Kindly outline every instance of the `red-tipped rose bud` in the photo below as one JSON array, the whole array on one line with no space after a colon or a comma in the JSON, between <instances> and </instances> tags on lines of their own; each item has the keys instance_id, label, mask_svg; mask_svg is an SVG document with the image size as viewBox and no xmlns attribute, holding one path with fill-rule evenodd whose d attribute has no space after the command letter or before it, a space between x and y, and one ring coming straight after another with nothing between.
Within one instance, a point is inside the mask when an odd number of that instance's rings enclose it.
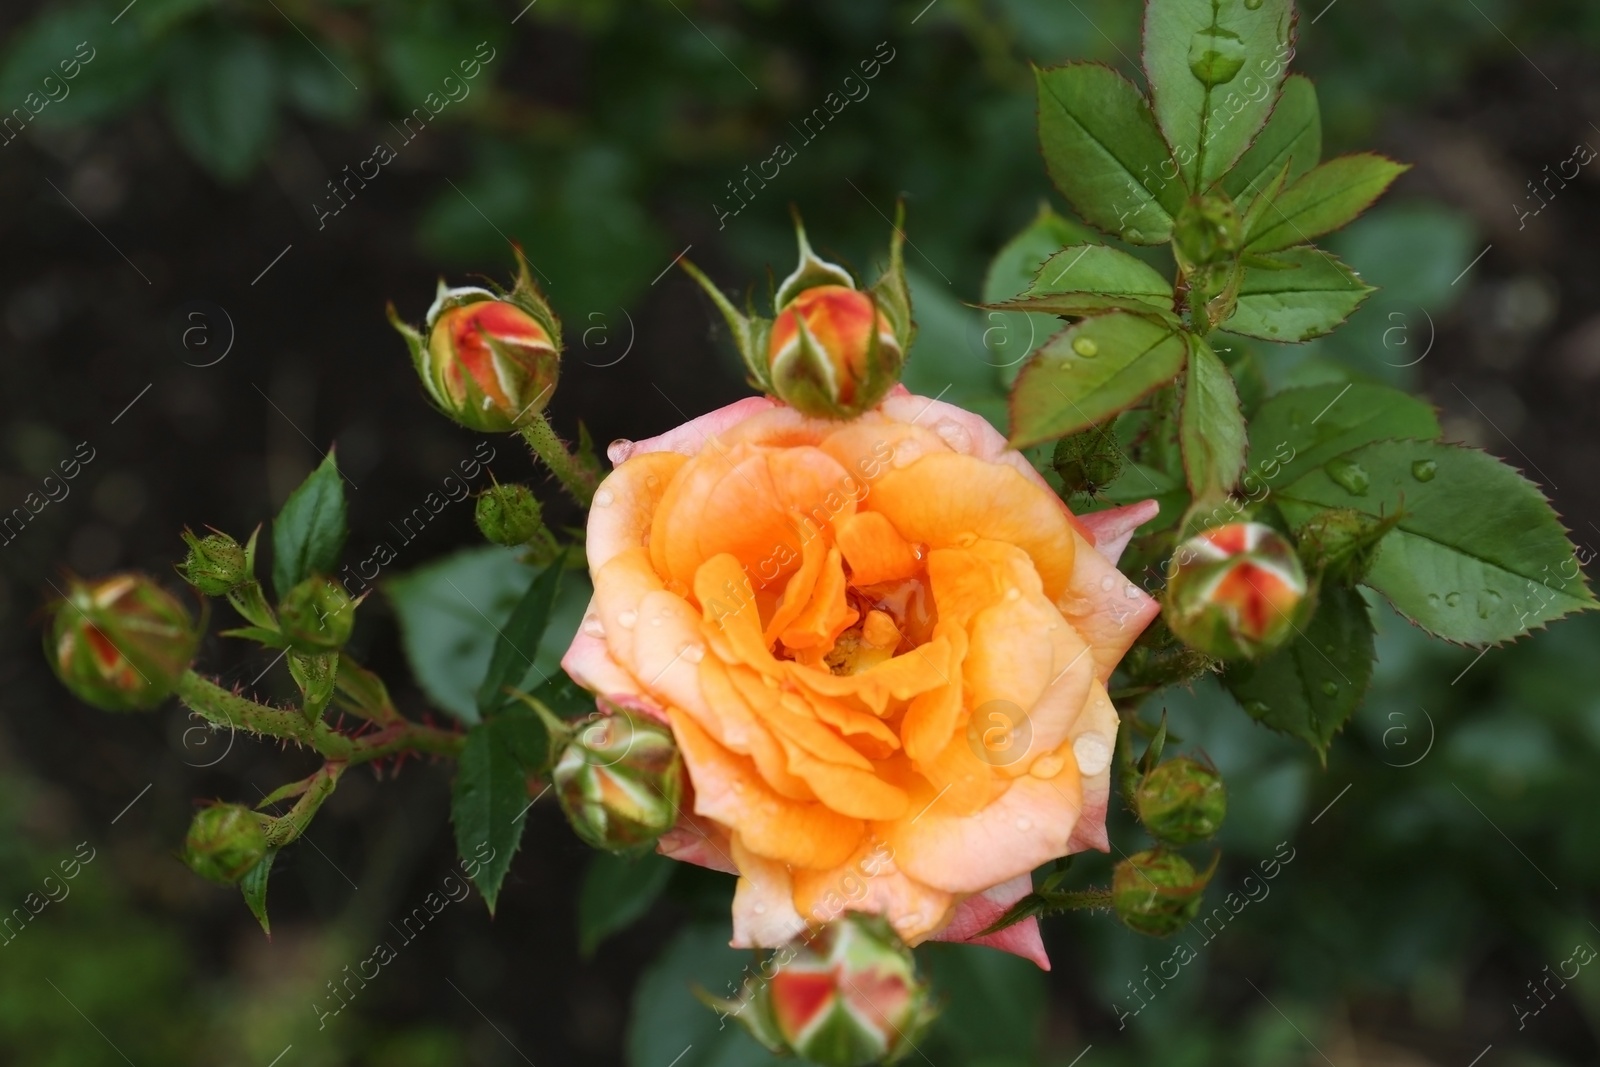
<instances>
[{"instance_id":1,"label":"red-tipped rose bud","mask_svg":"<svg viewBox=\"0 0 1600 1067\"><path fill-rule=\"evenodd\" d=\"M1113 907L1119 919L1132 930L1152 936L1163 937L1176 932L1193 920L1203 899L1204 890L1216 866L1198 874L1189 862L1177 853L1157 849L1137 853L1118 863L1114 869L1112 889Z\"/></svg>"},{"instance_id":2,"label":"red-tipped rose bud","mask_svg":"<svg viewBox=\"0 0 1600 1067\"><path fill-rule=\"evenodd\" d=\"M80 699L103 710L120 711L154 708L170 694L195 657L199 636L188 612L180 602L143 575L125 574L93 582L70 579L65 598L50 605L51 624L46 634L46 654L62 683Z\"/></svg>"},{"instance_id":3,"label":"red-tipped rose bud","mask_svg":"<svg viewBox=\"0 0 1600 1067\"><path fill-rule=\"evenodd\" d=\"M558 756L552 774L559 801L576 833L590 846L611 851L624 851L652 843L677 822L684 778L680 755L670 729L645 716L601 701L601 713L574 726Z\"/></svg>"},{"instance_id":4,"label":"red-tipped rose bud","mask_svg":"<svg viewBox=\"0 0 1600 1067\"><path fill-rule=\"evenodd\" d=\"M1271 527L1256 523L1233 523L1209 530L1179 545L1172 558L1163 614L1172 631L1189 645L1222 659L1257 658L1281 644L1294 630L1308 591L1307 577L1291 543Z\"/></svg>"},{"instance_id":5,"label":"red-tipped rose bud","mask_svg":"<svg viewBox=\"0 0 1600 1067\"><path fill-rule=\"evenodd\" d=\"M285 596L279 607L281 630L294 646L304 651L314 653L340 648L353 632L356 601L351 598L340 584L316 574L292 587Z\"/></svg>"},{"instance_id":6,"label":"red-tipped rose bud","mask_svg":"<svg viewBox=\"0 0 1600 1067\"><path fill-rule=\"evenodd\" d=\"M425 320L425 336L399 320L391 306L390 321L405 338L426 391L445 414L466 427L485 432L507 432L533 420L547 406L559 375L560 326L532 279L530 266L518 251L519 274L513 290L497 292L477 287L446 288L441 281L438 295Z\"/></svg>"},{"instance_id":7,"label":"red-tipped rose bud","mask_svg":"<svg viewBox=\"0 0 1600 1067\"><path fill-rule=\"evenodd\" d=\"M877 405L897 380L905 358L892 325L879 309L874 295L844 285L828 284L804 289L776 316L768 342L768 359L772 386L778 397L804 413L820 417L850 418Z\"/></svg>"},{"instance_id":8,"label":"red-tipped rose bud","mask_svg":"<svg viewBox=\"0 0 1600 1067\"><path fill-rule=\"evenodd\" d=\"M264 857L268 846L265 827L267 817L237 804L215 804L198 811L189 829L182 858L187 865L203 878L221 884L234 884Z\"/></svg>"},{"instance_id":9,"label":"red-tipped rose bud","mask_svg":"<svg viewBox=\"0 0 1600 1067\"><path fill-rule=\"evenodd\" d=\"M1181 846L1213 837L1224 821L1227 806L1226 789L1221 776L1216 770L1187 757L1179 757L1154 767L1138 785L1135 794L1135 804L1140 821L1153 836L1172 845Z\"/></svg>"},{"instance_id":10,"label":"red-tipped rose bud","mask_svg":"<svg viewBox=\"0 0 1600 1067\"><path fill-rule=\"evenodd\" d=\"M774 1052L793 1054L822 1067L859 1067L897 1060L911 1050L933 1016L927 984L919 978L912 953L883 918L850 912L774 953L760 974L747 979L739 999L712 1003L737 1018L758 1040Z\"/></svg>"}]
</instances>

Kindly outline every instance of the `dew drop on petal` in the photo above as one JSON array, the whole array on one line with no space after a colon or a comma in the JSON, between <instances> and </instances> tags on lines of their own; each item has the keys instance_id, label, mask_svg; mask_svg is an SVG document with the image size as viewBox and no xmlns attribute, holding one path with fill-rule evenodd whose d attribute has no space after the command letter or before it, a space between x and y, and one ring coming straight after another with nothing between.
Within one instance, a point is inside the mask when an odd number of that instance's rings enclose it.
<instances>
[{"instance_id":1,"label":"dew drop on petal","mask_svg":"<svg viewBox=\"0 0 1600 1067\"><path fill-rule=\"evenodd\" d=\"M1115 578L1108 574L1101 579L1100 584L1101 591L1109 591L1115 586Z\"/></svg>"},{"instance_id":2,"label":"dew drop on petal","mask_svg":"<svg viewBox=\"0 0 1600 1067\"><path fill-rule=\"evenodd\" d=\"M1109 765L1112 752L1110 744L1103 735L1093 731L1082 734L1074 740L1072 748L1082 774L1091 776L1103 772Z\"/></svg>"},{"instance_id":3,"label":"dew drop on petal","mask_svg":"<svg viewBox=\"0 0 1600 1067\"><path fill-rule=\"evenodd\" d=\"M891 464L897 469L902 469L917 461L924 453L924 448L921 442L917 441L913 438L906 438L894 446Z\"/></svg>"},{"instance_id":4,"label":"dew drop on petal","mask_svg":"<svg viewBox=\"0 0 1600 1067\"><path fill-rule=\"evenodd\" d=\"M601 488L595 495L593 499L594 505L600 507L609 507L614 501L614 493L609 489Z\"/></svg>"},{"instance_id":5,"label":"dew drop on petal","mask_svg":"<svg viewBox=\"0 0 1600 1067\"><path fill-rule=\"evenodd\" d=\"M703 646L698 644L689 644L684 647L682 654L684 659L691 663L698 663L702 661L705 654L705 650Z\"/></svg>"},{"instance_id":6,"label":"dew drop on petal","mask_svg":"<svg viewBox=\"0 0 1600 1067\"><path fill-rule=\"evenodd\" d=\"M660 480L657 475L652 474L647 476L646 481L647 487L653 489L659 486Z\"/></svg>"},{"instance_id":7,"label":"dew drop on petal","mask_svg":"<svg viewBox=\"0 0 1600 1067\"><path fill-rule=\"evenodd\" d=\"M663 616L658 614L650 620L652 626L659 627L663 624Z\"/></svg>"},{"instance_id":8,"label":"dew drop on petal","mask_svg":"<svg viewBox=\"0 0 1600 1067\"><path fill-rule=\"evenodd\" d=\"M631 610L627 610L620 613L617 618L618 623L623 627L627 629L632 629L637 620L637 613Z\"/></svg>"},{"instance_id":9,"label":"dew drop on petal","mask_svg":"<svg viewBox=\"0 0 1600 1067\"><path fill-rule=\"evenodd\" d=\"M956 452L965 453L970 453L972 449L972 443L971 436L967 429L954 420L945 419L939 421L934 428L939 437Z\"/></svg>"},{"instance_id":10,"label":"dew drop on petal","mask_svg":"<svg viewBox=\"0 0 1600 1067\"><path fill-rule=\"evenodd\" d=\"M753 912L758 915L764 915L767 910L767 906L763 903L756 903L753 907Z\"/></svg>"},{"instance_id":11,"label":"dew drop on petal","mask_svg":"<svg viewBox=\"0 0 1600 1067\"><path fill-rule=\"evenodd\" d=\"M1015 587L1011 587L1006 591L1005 598L1009 601L1015 601L1020 599L1021 595L1020 590Z\"/></svg>"},{"instance_id":12,"label":"dew drop on petal","mask_svg":"<svg viewBox=\"0 0 1600 1067\"><path fill-rule=\"evenodd\" d=\"M1135 585L1130 583L1124 587L1124 596L1128 599L1138 599L1140 595L1140 589Z\"/></svg>"},{"instance_id":13,"label":"dew drop on petal","mask_svg":"<svg viewBox=\"0 0 1600 1067\"><path fill-rule=\"evenodd\" d=\"M1060 756L1053 754L1047 754L1036 759L1030 767L1029 772L1033 777L1043 779L1050 779L1059 775L1064 768L1065 762Z\"/></svg>"},{"instance_id":14,"label":"dew drop on petal","mask_svg":"<svg viewBox=\"0 0 1600 1067\"><path fill-rule=\"evenodd\" d=\"M601 638L605 636L605 631L602 623L599 618L592 615L586 618L583 625L583 629L584 633L592 637Z\"/></svg>"},{"instance_id":15,"label":"dew drop on petal","mask_svg":"<svg viewBox=\"0 0 1600 1067\"><path fill-rule=\"evenodd\" d=\"M1031 830L1033 824L1029 818L1025 817L1018 817L1015 822L1016 829L1020 832L1026 832Z\"/></svg>"}]
</instances>

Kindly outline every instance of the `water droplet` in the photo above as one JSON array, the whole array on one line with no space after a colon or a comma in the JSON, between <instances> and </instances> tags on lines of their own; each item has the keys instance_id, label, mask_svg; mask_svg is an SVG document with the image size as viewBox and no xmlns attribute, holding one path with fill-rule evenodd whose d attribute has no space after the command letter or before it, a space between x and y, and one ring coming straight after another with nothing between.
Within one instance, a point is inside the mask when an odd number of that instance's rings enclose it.
<instances>
[{"instance_id":1,"label":"water droplet","mask_svg":"<svg viewBox=\"0 0 1600 1067\"><path fill-rule=\"evenodd\" d=\"M972 532L963 532L955 538L955 544L960 547L965 548L970 547L977 543L978 538L976 534Z\"/></svg>"},{"instance_id":2,"label":"water droplet","mask_svg":"<svg viewBox=\"0 0 1600 1067\"><path fill-rule=\"evenodd\" d=\"M690 644L685 646L682 652L683 658L691 663L698 663L703 660L705 653L704 647L698 644Z\"/></svg>"},{"instance_id":3,"label":"water droplet","mask_svg":"<svg viewBox=\"0 0 1600 1067\"><path fill-rule=\"evenodd\" d=\"M1082 774L1091 776L1103 772L1109 765L1112 752L1110 743L1100 733L1086 732L1074 740L1072 748Z\"/></svg>"},{"instance_id":4,"label":"water droplet","mask_svg":"<svg viewBox=\"0 0 1600 1067\"><path fill-rule=\"evenodd\" d=\"M1132 600L1140 598L1140 591L1138 587L1130 583L1123 590L1125 598Z\"/></svg>"},{"instance_id":5,"label":"water droplet","mask_svg":"<svg viewBox=\"0 0 1600 1067\"><path fill-rule=\"evenodd\" d=\"M1101 579L1100 588L1104 591L1110 591L1115 584L1115 578L1108 574Z\"/></svg>"},{"instance_id":6,"label":"water droplet","mask_svg":"<svg viewBox=\"0 0 1600 1067\"><path fill-rule=\"evenodd\" d=\"M1258 718L1262 718L1271 713L1271 708L1268 704L1258 701L1248 701L1244 703L1244 710L1253 717Z\"/></svg>"},{"instance_id":7,"label":"water droplet","mask_svg":"<svg viewBox=\"0 0 1600 1067\"><path fill-rule=\"evenodd\" d=\"M969 453L973 450L971 436L967 429L953 420L945 419L938 422L934 428L939 437L953 450L962 453Z\"/></svg>"},{"instance_id":8,"label":"water droplet","mask_svg":"<svg viewBox=\"0 0 1600 1067\"><path fill-rule=\"evenodd\" d=\"M1460 592L1450 592L1445 598L1445 604L1449 607L1455 607L1459 605L1462 598Z\"/></svg>"},{"instance_id":9,"label":"water droplet","mask_svg":"<svg viewBox=\"0 0 1600 1067\"><path fill-rule=\"evenodd\" d=\"M601 488L595 495L593 499L594 505L600 507L606 507L611 505L614 501L614 495L610 489Z\"/></svg>"},{"instance_id":10,"label":"water droplet","mask_svg":"<svg viewBox=\"0 0 1600 1067\"><path fill-rule=\"evenodd\" d=\"M1245 44L1238 34L1216 27L1209 27L1195 33L1191 39L1188 58L1191 72L1195 78L1208 87L1214 87L1231 81L1245 64Z\"/></svg>"},{"instance_id":11,"label":"water droplet","mask_svg":"<svg viewBox=\"0 0 1600 1067\"><path fill-rule=\"evenodd\" d=\"M626 629L632 629L637 620L637 612L630 610L625 610L618 615L617 620L620 625Z\"/></svg>"},{"instance_id":12,"label":"water droplet","mask_svg":"<svg viewBox=\"0 0 1600 1067\"><path fill-rule=\"evenodd\" d=\"M1049 754L1040 757L1034 761L1029 770L1030 774L1034 777L1042 779L1050 779L1059 775L1064 768L1065 762L1061 757L1053 754Z\"/></svg>"},{"instance_id":13,"label":"water droplet","mask_svg":"<svg viewBox=\"0 0 1600 1067\"><path fill-rule=\"evenodd\" d=\"M647 476L646 481L647 487L653 489L659 486L660 480L658 476L652 474Z\"/></svg>"},{"instance_id":14,"label":"water droplet","mask_svg":"<svg viewBox=\"0 0 1600 1067\"><path fill-rule=\"evenodd\" d=\"M1095 357L1098 353L1098 345L1093 339L1087 336L1079 336L1072 341L1072 349L1080 356L1086 358Z\"/></svg>"},{"instance_id":15,"label":"water droplet","mask_svg":"<svg viewBox=\"0 0 1600 1067\"><path fill-rule=\"evenodd\" d=\"M1007 589L1005 596L1008 601L1015 601L1020 599L1021 595L1020 590L1014 587Z\"/></svg>"},{"instance_id":16,"label":"water droplet","mask_svg":"<svg viewBox=\"0 0 1600 1067\"><path fill-rule=\"evenodd\" d=\"M1018 817L1015 822L1016 829L1020 832L1026 832L1031 830L1033 824L1029 818L1025 817Z\"/></svg>"},{"instance_id":17,"label":"water droplet","mask_svg":"<svg viewBox=\"0 0 1600 1067\"><path fill-rule=\"evenodd\" d=\"M896 469L903 469L922 457L925 450L923 444L914 438L908 437L895 445L891 462Z\"/></svg>"},{"instance_id":18,"label":"water droplet","mask_svg":"<svg viewBox=\"0 0 1600 1067\"><path fill-rule=\"evenodd\" d=\"M1496 603L1488 597L1495 597L1495 601L1499 599L1496 595L1491 593L1486 596L1480 596L1476 602L1477 614L1479 618L1485 620L1489 618Z\"/></svg>"},{"instance_id":19,"label":"water droplet","mask_svg":"<svg viewBox=\"0 0 1600 1067\"><path fill-rule=\"evenodd\" d=\"M1244 7L1248 10L1258 10L1262 5L1263 0L1244 0Z\"/></svg>"},{"instance_id":20,"label":"water droplet","mask_svg":"<svg viewBox=\"0 0 1600 1067\"><path fill-rule=\"evenodd\" d=\"M1143 232L1136 228L1130 228L1122 232L1123 239L1129 243L1141 243L1144 238Z\"/></svg>"},{"instance_id":21,"label":"water droplet","mask_svg":"<svg viewBox=\"0 0 1600 1067\"><path fill-rule=\"evenodd\" d=\"M1323 694L1329 697L1337 696L1338 691L1338 685L1330 680L1325 680L1319 687Z\"/></svg>"},{"instance_id":22,"label":"water droplet","mask_svg":"<svg viewBox=\"0 0 1600 1067\"><path fill-rule=\"evenodd\" d=\"M1432 460L1416 460L1411 465L1411 472L1414 478L1421 482L1427 482L1432 480L1436 474L1437 464Z\"/></svg>"},{"instance_id":23,"label":"water droplet","mask_svg":"<svg viewBox=\"0 0 1600 1067\"><path fill-rule=\"evenodd\" d=\"M1326 474L1340 486L1353 495L1365 496L1370 485L1370 475L1360 464L1348 459L1340 457L1328 461L1323 468Z\"/></svg>"},{"instance_id":24,"label":"water droplet","mask_svg":"<svg viewBox=\"0 0 1600 1067\"><path fill-rule=\"evenodd\" d=\"M651 626L660 627L663 623L663 616L658 614L651 619Z\"/></svg>"},{"instance_id":25,"label":"water droplet","mask_svg":"<svg viewBox=\"0 0 1600 1067\"><path fill-rule=\"evenodd\" d=\"M1427 596L1427 602L1432 607L1437 607L1441 600L1440 596L1435 593L1429 593Z\"/></svg>"},{"instance_id":26,"label":"water droplet","mask_svg":"<svg viewBox=\"0 0 1600 1067\"><path fill-rule=\"evenodd\" d=\"M605 631L602 623L596 616L588 616L583 625L583 629L584 633L592 637L601 638L605 637Z\"/></svg>"}]
</instances>

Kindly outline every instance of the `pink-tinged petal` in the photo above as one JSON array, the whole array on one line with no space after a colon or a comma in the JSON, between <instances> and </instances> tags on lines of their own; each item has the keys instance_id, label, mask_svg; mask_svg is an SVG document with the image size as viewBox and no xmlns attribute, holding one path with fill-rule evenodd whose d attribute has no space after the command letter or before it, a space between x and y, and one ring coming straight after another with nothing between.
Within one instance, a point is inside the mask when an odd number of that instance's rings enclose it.
<instances>
[{"instance_id":1,"label":"pink-tinged petal","mask_svg":"<svg viewBox=\"0 0 1600 1067\"><path fill-rule=\"evenodd\" d=\"M733 935L730 945L735 948L778 947L788 943L805 929L806 923L794 906L789 868L783 863L757 855L744 848L736 837L732 841L733 856L741 872L733 903Z\"/></svg>"},{"instance_id":2,"label":"pink-tinged petal","mask_svg":"<svg viewBox=\"0 0 1600 1067\"><path fill-rule=\"evenodd\" d=\"M679 822L657 841L657 851L668 858L736 875L740 873L732 858L732 846L726 830L718 824L688 812L680 812Z\"/></svg>"},{"instance_id":3,"label":"pink-tinged petal","mask_svg":"<svg viewBox=\"0 0 1600 1067\"><path fill-rule=\"evenodd\" d=\"M1125 576L1085 538L1078 542L1074 565L1066 591L1056 603L1064 617L1090 645L1098 680L1105 682L1136 639L1161 610L1159 604Z\"/></svg>"},{"instance_id":4,"label":"pink-tinged petal","mask_svg":"<svg viewBox=\"0 0 1600 1067\"><path fill-rule=\"evenodd\" d=\"M1138 527L1155 519L1160 509L1159 503L1152 499L1129 505L1078 516L1082 525L1088 529L1096 549L1113 565L1117 562Z\"/></svg>"},{"instance_id":5,"label":"pink-tinged petal","mask_svg":"<svg viewBox=\"0 0 1600 1067\"><path fill-rule=\"evenodd\" d=\"M1075 761L1079 764L1081 788L1081 808L1067 844L1067 854L1086 850L1109 851L1106 819L1110 793L1112 756L1120 720L1103 686L1096 682L1080 715L1069 732Z\"/></svg>"},{"instance_id":6,"label":"pink-tinged petal","mask_svg":"<svg viewBox=\"0 0 1600 1067\"><path fill-rule=\"evenodd\" d=\"M1011 467L1054 495L1047 482L1019 452L1010 448L1004 436L982 416L945 402L905 392L898 395L892 391L878 409L893 420L933 430L954 451Z\"/></svg>"},{"instance_id":7,"label":"pink-tinged petal","mask_svg":"<svg viewBox=\"0 0 1600 1067\"><path fill-rule=\"evenodd\" d=\"M656 511L668 486L688 460L674 451L640 455L621 465L601 482L588 517L585 542L586 555L591 569L599 569L621 552L644 546Z\"/></svg>"},{"instance_id":8,"label":"pink-tinged petal","mask_svg":"<svg viewBox=\"0 0 1600 1067\"><path fill-rule=\"evenodd\" d=\"M631 457L656 452L669 451L691 456L698 454L705 446L709 438L723 433L756 414L779 406L778 402L767 396L745 398L703 415L657 436L642 441L616 440L608 446L607 455L614 466L620 466Z\"/></svg>"},{"instance_id":9,"label":"pink-tinged petal","mask_svg":"<svg viewBox=\"0 0 1600 1067\"><path fill-rule=\"evenodd\" d=\"M991 934L979 936L979 932L994 924L1012 905L1032 891L1032 874L1023 874L963 900L944 929L932 936L931 940L976 944L995 948L1018 955L1033 962L1043 970L1050 971L1050 963L1044 948L1036 917L1031 917Z\"/></svg>"},{"instance_id":10,"label":"pink-tinged petal","mask_svg":"<svg viewBox=\"0 0 1600 1067\"><path fill-rule=\"evenodd\" d=\"M644 691L635 678L623 668L611 654L603 637L590 632L598 626L599 617L592 599L579 629L561 662L562 669L581 687L595 694L643 696Z\"/></svg>"}]
</instances>

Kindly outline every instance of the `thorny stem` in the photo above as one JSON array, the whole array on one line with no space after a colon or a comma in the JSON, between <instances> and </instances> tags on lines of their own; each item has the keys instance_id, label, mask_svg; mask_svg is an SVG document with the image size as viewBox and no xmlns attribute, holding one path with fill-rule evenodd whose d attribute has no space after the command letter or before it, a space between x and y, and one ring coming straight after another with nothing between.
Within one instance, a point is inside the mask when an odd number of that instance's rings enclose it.
<instances>
[{"instance_id":1,"label":"thorny stem","mask_svg":"<svg viewBox=\"0 0 1600 1067\"><path fill-rule=\"evenodd\" d=\"M409 751L449 757L459 757L465 742L464 734L403 720L395 721L359 738L340 733L322 721L309 722L296 710L277 709L256 702L222 687L192 671L186 672L176 688L182 702L212 723L293 742L313 749L328 761L352 766Z\"/></svg>"},{"instance_id":2,"label":"thorny stem","mask_svg":"<svg viewBox=\"0 0 1600 1067\"><path fill-rule=\"evenodd\" d=\"M598 484L598 472L580 456L575 456L561 440L542 413L536 413L531 420L520 428L519 432L532 450L552 471L565 489L583 508L590 506Z\"/></svg>"}]
</instances>

